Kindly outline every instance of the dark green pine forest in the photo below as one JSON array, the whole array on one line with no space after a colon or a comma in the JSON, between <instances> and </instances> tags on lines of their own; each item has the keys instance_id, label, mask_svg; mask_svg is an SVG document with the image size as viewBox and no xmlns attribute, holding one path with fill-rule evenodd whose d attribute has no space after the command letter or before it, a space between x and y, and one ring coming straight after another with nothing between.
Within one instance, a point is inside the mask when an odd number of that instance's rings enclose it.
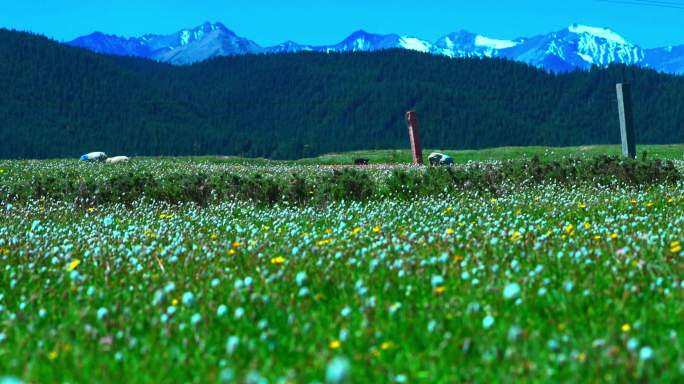
<instances>
[{"instance_id":1,"label":"dark green pine forest","mask_svg":"<svg viewBox=\"0 0 684 384\"><path fill-rule=\"evenodd\" d=\"M684 78L618 65L556 76L520 63L496 59L452 59L403 50L346 54L305 53L218 58L190 66L178 67L135 58L105 56L62 45L45 37L0 29L0 158L38 158L75 157L90 151L104 151L113 155L230 155L299 158L328 152L360 149L405 148L409 145L403 114L410 109L418 110L424 147L454 149L505 146L544 145L556 146L619 143L615 82L632 82L638 143L684 143Z\"/></svg>"}]
</instances>

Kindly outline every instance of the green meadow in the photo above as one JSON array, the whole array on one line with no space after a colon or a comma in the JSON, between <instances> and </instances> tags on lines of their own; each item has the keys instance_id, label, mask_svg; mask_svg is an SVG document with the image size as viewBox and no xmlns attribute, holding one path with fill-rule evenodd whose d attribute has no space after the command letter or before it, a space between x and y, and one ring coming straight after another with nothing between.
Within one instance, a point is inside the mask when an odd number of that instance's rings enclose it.
<instances>
[{"instance_id":1,"label":"green meadow","mask_svg":"<svg viewBox=\"0 0 684 384\"><path fill-rule=\"evenodd\" d=\"M452 169L407 167L409 151L367 151L332 155L291 162L216 157L132 159L127 165L86 164L70 160L0 161L0 378L1 383L30 382L349 383L558 382L681 382L684 378L684 146L640 146L647 156L634 162L600 155L619 155L619 147L547 148L505 148L481 151L446 151L458 162ZM342 168L358 157L371 159L371 167Z\"/></svg>"}]
</instances>

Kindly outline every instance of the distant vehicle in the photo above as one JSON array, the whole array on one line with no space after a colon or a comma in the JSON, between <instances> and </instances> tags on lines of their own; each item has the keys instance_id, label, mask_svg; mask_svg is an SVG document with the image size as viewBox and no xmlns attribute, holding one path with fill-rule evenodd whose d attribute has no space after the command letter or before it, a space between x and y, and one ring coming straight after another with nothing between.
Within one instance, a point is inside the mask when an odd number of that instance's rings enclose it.
<instances>
[{"instance_id":1,"label":"distant vehicle","mask_svg":"<svg viewBox=\"0 0 684 384\"><path fill-rule=\"evenodd\" d=\"M357 165L369 165L370 161L369 159L363 158L356 158L358 159L354 159L354 164Z\"/></svg>"},{"instance_id":2,"label":"distant vehicle","mask_svg":"<svg viewBox=\"0 0 684 384\"><path fill-rule=\"evenodd\" d=\"M89 162L99 161L101 162L106 160L108 158L107 157L106 153L102 152L93 152L82 155L80 158L81 161L91 161Z\"/></svg>"},{"instance_id":3,"label":"distant vehicle","mask_svg":"<svg viewBox=\"0 0 684 384\"><path fill-rule=\"evenodd\" d=\"M442 165L453 165L454 161L452 157L448 155L441 153L434 152L429 155L428 159L431 166Z\"/></svg>"}]
</instances>

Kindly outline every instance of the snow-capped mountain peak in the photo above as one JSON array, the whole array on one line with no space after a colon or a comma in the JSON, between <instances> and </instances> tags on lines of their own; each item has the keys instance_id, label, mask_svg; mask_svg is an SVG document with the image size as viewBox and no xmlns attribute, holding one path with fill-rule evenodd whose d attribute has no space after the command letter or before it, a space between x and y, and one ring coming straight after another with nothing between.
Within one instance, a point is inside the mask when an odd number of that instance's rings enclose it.
<instances>
[{"instance_id":1,"label":"snow-capped mountain peak","mask_svg":"<svg viewBox=\"0 0 684 384\"><path fill-rule=\"evenodd\" d=\"M447 35L438 40L434 45L432 51L433 53L444 55L451 57L500 57L505 50L516 47L524 42L522 39L512 40L491 38L483 35L476 34L462 30Z\"/></svg>"},{"instance_id":2,"label":"snow-capped mountain peak","mask_svg":"<svg viewBox=\"0 0 684 384\"><path fill-rule=\"evenodd\" d=\"M432 45L428 42L415 37L401 36L394 34L380 34L370 33L363 30L360 30L353 33L340 43L330 46L326 46L316 47L316 50L323 51L336 51L340 52L355 51L372 51L395 48L401 48L410 50L414 50L422 52L430 52Z\"/></svg>"},{"instance_id":3,"label":"snow-capped mountain peak","mask_svg":"<svg viewBox=\"0 0 684 384\"><path fill-rule=\"evenodd\" d=\"M643 62L645 55L642 49L628 42L620 35L607 28L601 28L577 24L573 24L565 30L552 34L550 39L545 45L547 54L559 58L574 68L588 68L594 65L604 66L612 63L639 64Z\"/></svg>"},{"instance_id":4,"label":"snow-capped mountain peak","mask_svg":"<svg viewBox=\"0 0 684 384\"><path fill-rule=\"evenodd\" d=\"M124 38L99 34L94 34L79 38L68 44L81 47L103 53L132 56L138 56L179 65L193 63L217 56L239 55L251 53L261 53L263 49L250 40L240 37L220 23L212 23L208 22L194 28L184 29L171 35L161 35L147 34L137 38Z\"/></svg>"},{"instance_id":5,"label":"snow-capped mountain peak","mask_svg":"<svg viewBox=\"0 0 684 384\"><path fill-rule=\"evenodd\" d=\"M579 34L587 34L595 37L600 38L613 43L624 45L631 45L621 36L610 29L606 28L600 28L577 24L574 24L568 27L568 31L572 33Z\"/></svg>"}]
</instances>

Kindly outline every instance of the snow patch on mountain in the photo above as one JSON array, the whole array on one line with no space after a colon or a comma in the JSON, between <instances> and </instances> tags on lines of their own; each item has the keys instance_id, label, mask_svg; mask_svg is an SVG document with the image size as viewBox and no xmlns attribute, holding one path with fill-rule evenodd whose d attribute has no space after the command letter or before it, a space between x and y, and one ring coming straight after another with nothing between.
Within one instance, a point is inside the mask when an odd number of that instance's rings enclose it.
<instances>
[{"instance_id":1,"label":"snow patch on mountain","mask_svg":"<svg viewBox=\"0 0 684 384\"><path fill-rule=\"evenodd\" d=\"M593 58L589 55L578 52L577 55L579 56L585 61L591 64L594 64L594 62Z\"/></svg>"},{"instance_id":2,"label":"snow patch on mountain","mask_svg":"<svg viewBox=\"0 0 684 384\"><path fill-rule=\"evenodd\" d=\"M477 46L490 48L495 49L505 49L514 47L520 43L508 40L501 40L489 38L481 35L477 35L475 39L475 45Z\"/></svg>"},{"instance_id":3,"label":"snow patch on mountain","mask_svg":"<svg viewBox=\"0 0 684 384\"><path fill-rule=\"evenodd\" d=\"M449 49L453 49L455 45L451 38L447 36L447 37L444 38L444 42L447 48Z\"/></svg>"},{"instance_id":4,"label":"snow patch on mountain","mask_svg":"<svg viewBox=\"0 0 684 384\"><path fill-rule=\"evenodd\" d=\"M183 30L180 37L181 41L181 46L184 46L188 44L190 39L190 31L186 30Z\"/></svg>"},{"instance_id":5,"label":"snow patch on mountain","mask_svg":"<svg viewBox=\"0 0 684 384\"><path fill-rule=\"evenodd\" d=\"M365 50L370 44L364 39L366 38L359 38L355 40L354 41L353 46L355 51L358 50Z\"/></svg>"},{"instance_id":6,"label":"snow patch on mountain","mask_svg":"<svg viewBox=\"0 0 684 384\"><path fill-rule=\"evenodd\" d=\"M429 52L431 48L431 44L425 41L421 40L417 38L409 37L401 37L399 41L400 47L411 50L422 52Z\"/></svg>"}]
</instances>

